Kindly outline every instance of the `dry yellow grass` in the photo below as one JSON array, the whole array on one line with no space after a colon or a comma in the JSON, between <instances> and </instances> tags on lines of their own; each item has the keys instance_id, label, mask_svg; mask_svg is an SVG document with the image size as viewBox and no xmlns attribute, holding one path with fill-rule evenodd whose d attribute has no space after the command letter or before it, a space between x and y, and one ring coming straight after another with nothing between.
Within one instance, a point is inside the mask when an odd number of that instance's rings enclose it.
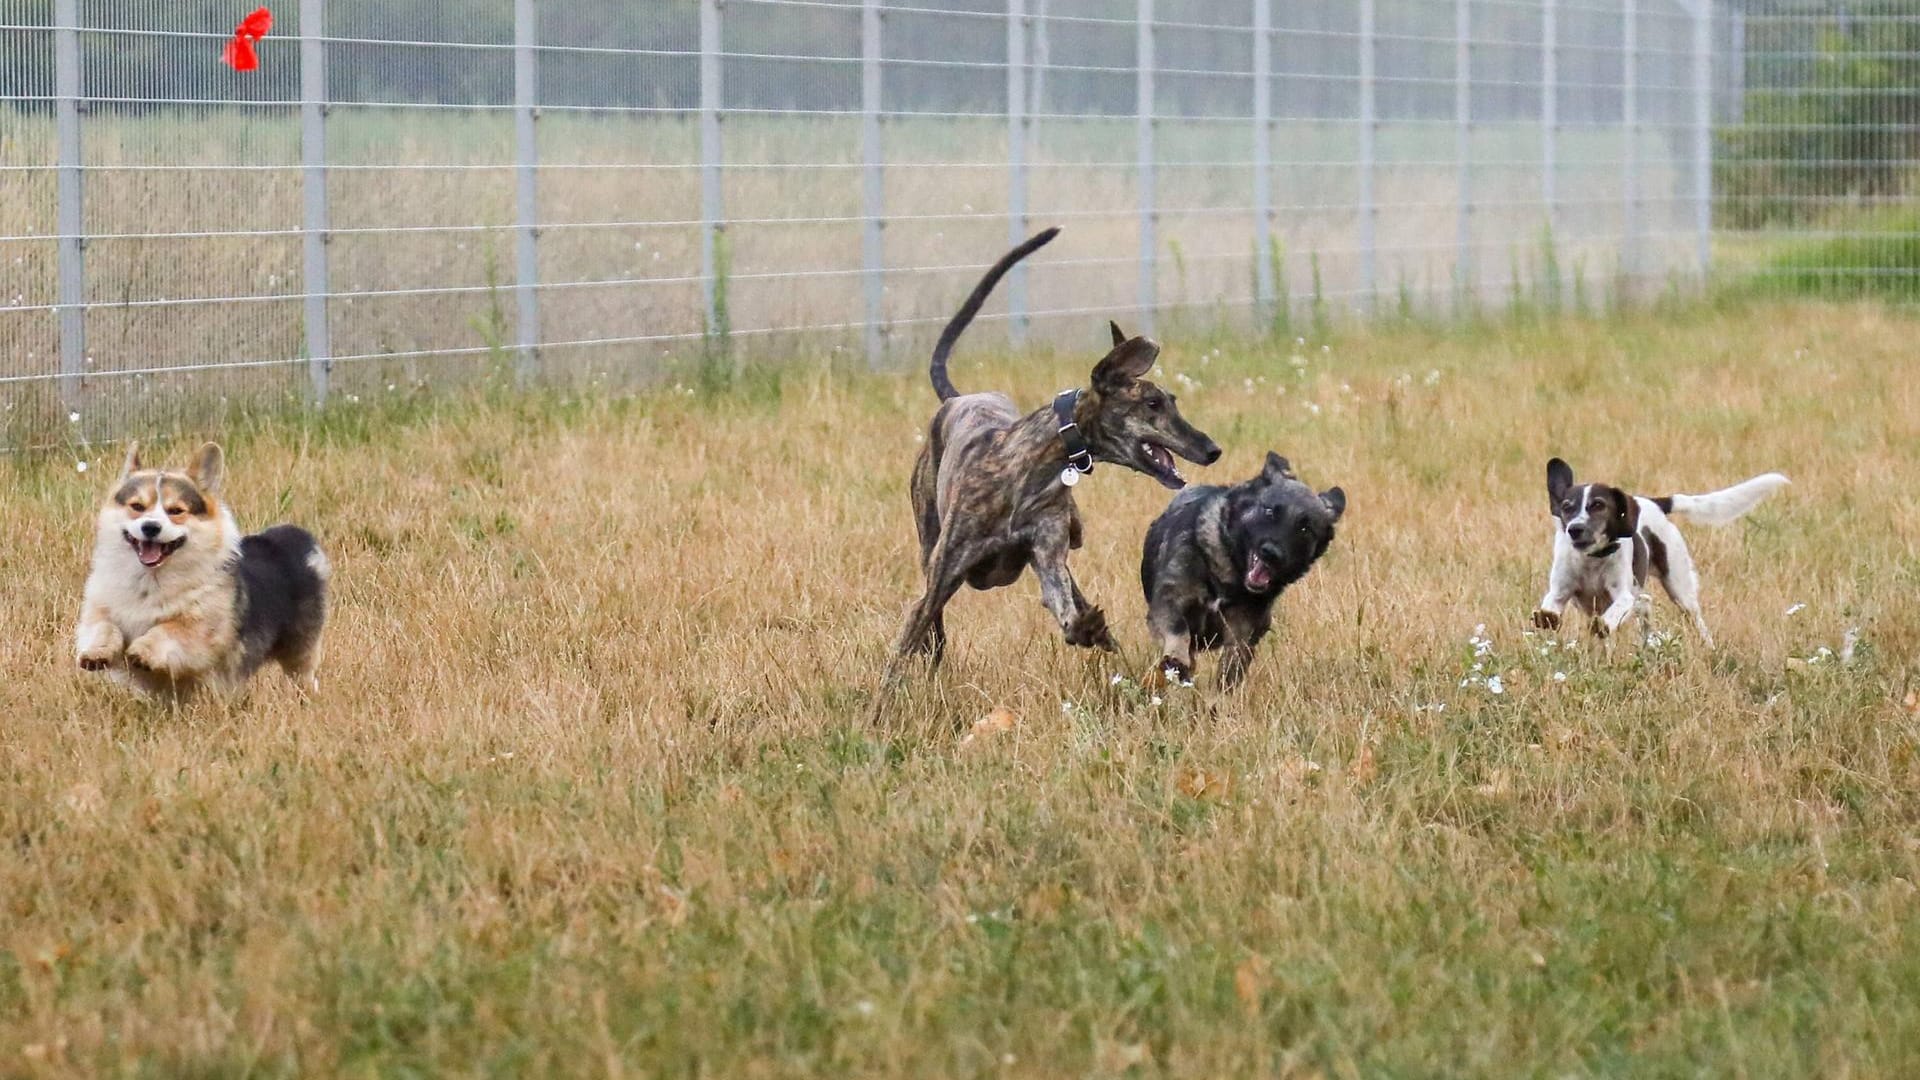
<instances>
[{"instance_id":1,"label":"dry yellow grass","mask_svg":"<svg viewBox=\"0 0 1920 1080\"><path fill-rule=\"evenodd\" d=\"M230 438L231 497L248 526L287 516L317 531L337 565L337 604L317 701L264 676L249 703L156 710L73 671L68 637L85 568L89 512L114 454L13 464L0 496L7 626L0 657L0 1074L856 1075L1906 1074L1920 1064L1918 719L1910 698L1920 558L1920 393L1910 375L1914 322L1877 308L1807 306L1439 336L1385 332L1310 351L1173 341L1164 365L1188 415L1230 450L1206 479L1236 479L1277 447L1313 482L1344 484L1352 504L1332 553L1280 606L1278 628L1240 694L1174 693L1156 705L1129 680L1148 660L1136 574L1139 539L1165 494L1143 478L1104 468L1081 488L1090 535L1075 572L1119 628L1124 655L1091 658L1060 646L1030 585L956 601L948 666L913 678L881 730L862 719L886 646L918 584L904 483L932 398L921 377L851 377L799 360L722 398L668 391L614 404L500 399L398 406L258 425ZM1547 568L1542 463L1551 452L1646 492L1705 489L1780 467L1796 485L1735 529L1690 531L1721 647L1550 651L1522 630ZM1030 404L1084 373L1103 330L1089 321L1087 353L957 367L962 388L1005 387ZM1481 623L1505 694L1465 685ZM1851 664L1818 656L1859 627Z\"/></svg>"}]
</instances>

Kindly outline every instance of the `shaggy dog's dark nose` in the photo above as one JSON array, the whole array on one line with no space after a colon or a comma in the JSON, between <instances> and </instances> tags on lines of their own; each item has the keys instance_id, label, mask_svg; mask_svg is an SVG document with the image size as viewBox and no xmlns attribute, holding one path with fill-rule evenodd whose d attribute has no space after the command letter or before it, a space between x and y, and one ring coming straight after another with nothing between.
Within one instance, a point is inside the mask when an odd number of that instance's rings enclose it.
<instances>
[{"instance_id":1,"label":"shaggy dog's dark nose","mask_svg":"<svg viewBox=\"0 0 1920 1080\"><path fill-rule=\"evenodd\" d=\"M142 524L141 531L144 536L149 539L153 539L157 537L161 530L160 526L157 522L147 521Z\"/></svg>"}]
</instances>

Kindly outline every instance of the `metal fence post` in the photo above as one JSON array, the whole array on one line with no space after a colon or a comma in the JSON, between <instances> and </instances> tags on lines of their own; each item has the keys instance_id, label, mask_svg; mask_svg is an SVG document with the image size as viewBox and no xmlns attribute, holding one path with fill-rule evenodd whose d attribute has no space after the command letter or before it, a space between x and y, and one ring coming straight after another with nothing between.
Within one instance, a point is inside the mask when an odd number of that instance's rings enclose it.
<instances>
[{"instance_id":1,"label":"metal fence post","mask_svg":"<svg viewBox=\"0 0 1920 1080\"><path fill-rule=\"evenodd\" d=\"M1253 159L1253 194L1255 222L1255 281L1258 309L1262 317L1271 320L1275 302L1275 279L1272 261L1272 57L1271 0L1253 0Z\"/></svg>"},{"instance_id":2,"label":"metal fence post","mask_svg":"<svg viewBox=\"0 0 1920 1080\"><path fill-rule=\"evenodd\" d=\"M1008 156L1009 164L1008 221L1009 245L1016 246L1025 239L1029 232L1027 159L1028 135L1026 68L1027 60L1027 19L1024 0L1008 0L1007 77ZM1026 267L1024 263L1015 265L1008 278L1009 342L1016 348L1026 344L1028 326L1027 279Z\"/></svg>"},{"instance_id":3,"label":"metal fence post","mask_svg":"<svg viewBox=\"0 0 1920 1080\"><path fill-rule=\"evenodd\" d=\"M303 315L312 405L323 406L328 395L332 355L329 316L330 277L328 252L330 221L328 193L326 122L329 88L326 35L326 0L301 0L300 11L302 188Z\"/></svg>"},{"instance_id":4,"label":"metal fence post","mask_svg":"<svg viewBox=\"0 0 1920 1080\"><path fill-rule=\"evenodd\" d=\"M1557 0L1542 0L1542 83L1541 87L1542 187L1543 214L1549 235L1553 232L1557 199L1557 161L1559 57L1557 29Z\"/></svg>"},{"instance_id":5,"label":"metal fence post","mask_svg":"<svg viewBox=\"0 0 1920 1080\"><path fill-rule=\"evenodd\" d=\"M705 331L710 343L725 352L730 346L728 318L722 309L720 245L725 227L722 189L723 141L722 130L723 84L722 0L700 0L699 28L700 44L700 150L702 287L705 317Z\"/></svg>"},{"instance_id":6,"label":"metal fence post","mask_svg":"<svg viewBox=\"0 0 1920 1080\"><path fill-rule=\"evenodd\" d=\"M82 88L78 0L55 0L54 8L57 169L56 183L57 273L57 299L62 401L70 411L78 411L81 403L81 379L85 372L86 288L84 261L83 167L81 130Z\"/></svg>"},{"instance_id":7,"label":"metal fence post","mask_svg":"<svg viewBox=\"0 0 1920 1080\"><path fill-rule=\"evenodd\" d=\"M1712 0L1698 0L1693 22L1694 106L1695 137L1694 154L1694 181L1696 205L1697 257L1702 284L1706 283L1711 267L1711 237L1713 213L1712 56Z\"/></svg>"},{"instance_id":8,"label":"metal fence post","mask_svg":"<svg viewBox=\"0 0 1920 1080\"><path fill-rule=\"evenodd\" d=\"M1463 312L1474 303L1474 276L1472 242L1472 89L1471 0L1455 0L1455 117L1458 172L1456 259L1457 305Z\"/></svg>"},{"instance_id":9,"label":"metal fence post","mask_svg":"<svg viewBox=\"0 0 1920 1080\"><path fill-rule=\"evenodd\" d=\"M869 366L876 369L884 363L884 253L882 239L884 204L882 126L882 0L862 0L861 46L862 100L863 208L862 256L865 297L865 348Z\"/></svg>"},{"instance_id":10,"label":"metal fence post","mask_svg":"<svg viewBox=\"0 0 1920 1080\"><path fill-rule=\"evenodd\" d=\"M1156 301L1156 259L1157 251L1156 220L1154 111L1155 107L1154 0L1138 0L1136 58L1136 84L1137 181L1139 196L1139 272L1137 291L1139 334L1150 334L1154 330Z\"/></svg>"},{"instance_id":11,"label":"metal fence post","mask_svg":"<svg viewBox=\"0 0 1920 1080\"><path fill-rule=\"evenodd\" d=\"M1377 129L1376 34L1376 0L1360 0L1358 49L1359 53L1359 115L1358 216L1361 271L1361 302L1370 312L1377 306L1378 294L1376 251L1376 233L1377 219L1375 162Z\"/></svg>"},{"instance_id":12,"label":"metal fence post","mask_svg":"<svg viewBox=\"0 0 1920 1080\"><path fill-rule=\"evenodd\" d=\"M1623 214L1620 262L1623 280L1624 299L1631 296L1638 267L1638 229L1640 169L1638 100L1638 0L1623 0L1623 44L1622 125L1626 141L1623 157Z\"/></svg>"},{"instance_id":13,"label":"metal fence post","mask_svg":"<svg viewBox=\"0 0 1920 1080\"><path fill-rule=\"evenodd\" d=\"M538 349L541 339L538 296L538 142L536 129L539 112L537 0L514 0L515 145L516 175L516 281L518 354L515 371L522 382L532 381L540 372Z\"/></svg>"}]
</instances>

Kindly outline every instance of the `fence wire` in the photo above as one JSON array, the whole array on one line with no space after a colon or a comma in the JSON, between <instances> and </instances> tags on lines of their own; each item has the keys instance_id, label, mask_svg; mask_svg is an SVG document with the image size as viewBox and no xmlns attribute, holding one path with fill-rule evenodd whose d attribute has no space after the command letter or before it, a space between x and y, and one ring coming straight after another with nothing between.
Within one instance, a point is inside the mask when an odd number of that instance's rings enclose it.
<instances>
[{"instance_id":1,"label":"fence wire","mask_svg":"<svg viewBox=\"0 0 1920 1080\"><path fill-rule=\"evenodd\" d=\"M640 14L617 0L282 0L256 72L230 72L217 58L242 10L208 0L0 0L0 445L19 447L215 426L239 402L369 396L493 376L615 387L767 354L849 352L876 366L914 361L979 273L1017 237L1062 224L1063 237L1014 276L983 320L982 344L1038 341L1097 350L1109 315L1135 329L1303 331L1313 318L1605 305L1699 282L1716 222L1755 246L1784 231L1803 239L1906 192L1914 84L1855 95L1831 58L1838 34L1859 64L1912 65L1914 17L1775 8L1736 11L1687 0L656 0ZM1885 161L1855 151L1860 122L1887 134ZM1794 138L1845 124L1844 139Z\"/></svg>"}]
</instances>

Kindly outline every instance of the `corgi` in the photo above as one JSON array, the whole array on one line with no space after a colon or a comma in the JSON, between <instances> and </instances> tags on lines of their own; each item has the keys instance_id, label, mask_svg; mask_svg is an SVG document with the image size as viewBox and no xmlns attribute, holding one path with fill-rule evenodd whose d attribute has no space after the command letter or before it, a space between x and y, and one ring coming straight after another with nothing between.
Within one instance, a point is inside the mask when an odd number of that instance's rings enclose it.
<instances>
[{"instance_id":1,"label":"corgi","mask_svg":"<svg viewBox=\"0 0 1920 1080\"><path fill-rule=\"evenodd\" d=\"M218 444L205 444L184 471L143 468L137 443L130 446L123 467L97 514L94 551L76 632L77 662L83 671L104 672L147 694L186 697L203 688L218 691L238 690L265 661L276 661L305 693L317 692L330 565L311 534L286 524L244 537L220 495L225 456Z\"/></svg>"}]
</instances>

